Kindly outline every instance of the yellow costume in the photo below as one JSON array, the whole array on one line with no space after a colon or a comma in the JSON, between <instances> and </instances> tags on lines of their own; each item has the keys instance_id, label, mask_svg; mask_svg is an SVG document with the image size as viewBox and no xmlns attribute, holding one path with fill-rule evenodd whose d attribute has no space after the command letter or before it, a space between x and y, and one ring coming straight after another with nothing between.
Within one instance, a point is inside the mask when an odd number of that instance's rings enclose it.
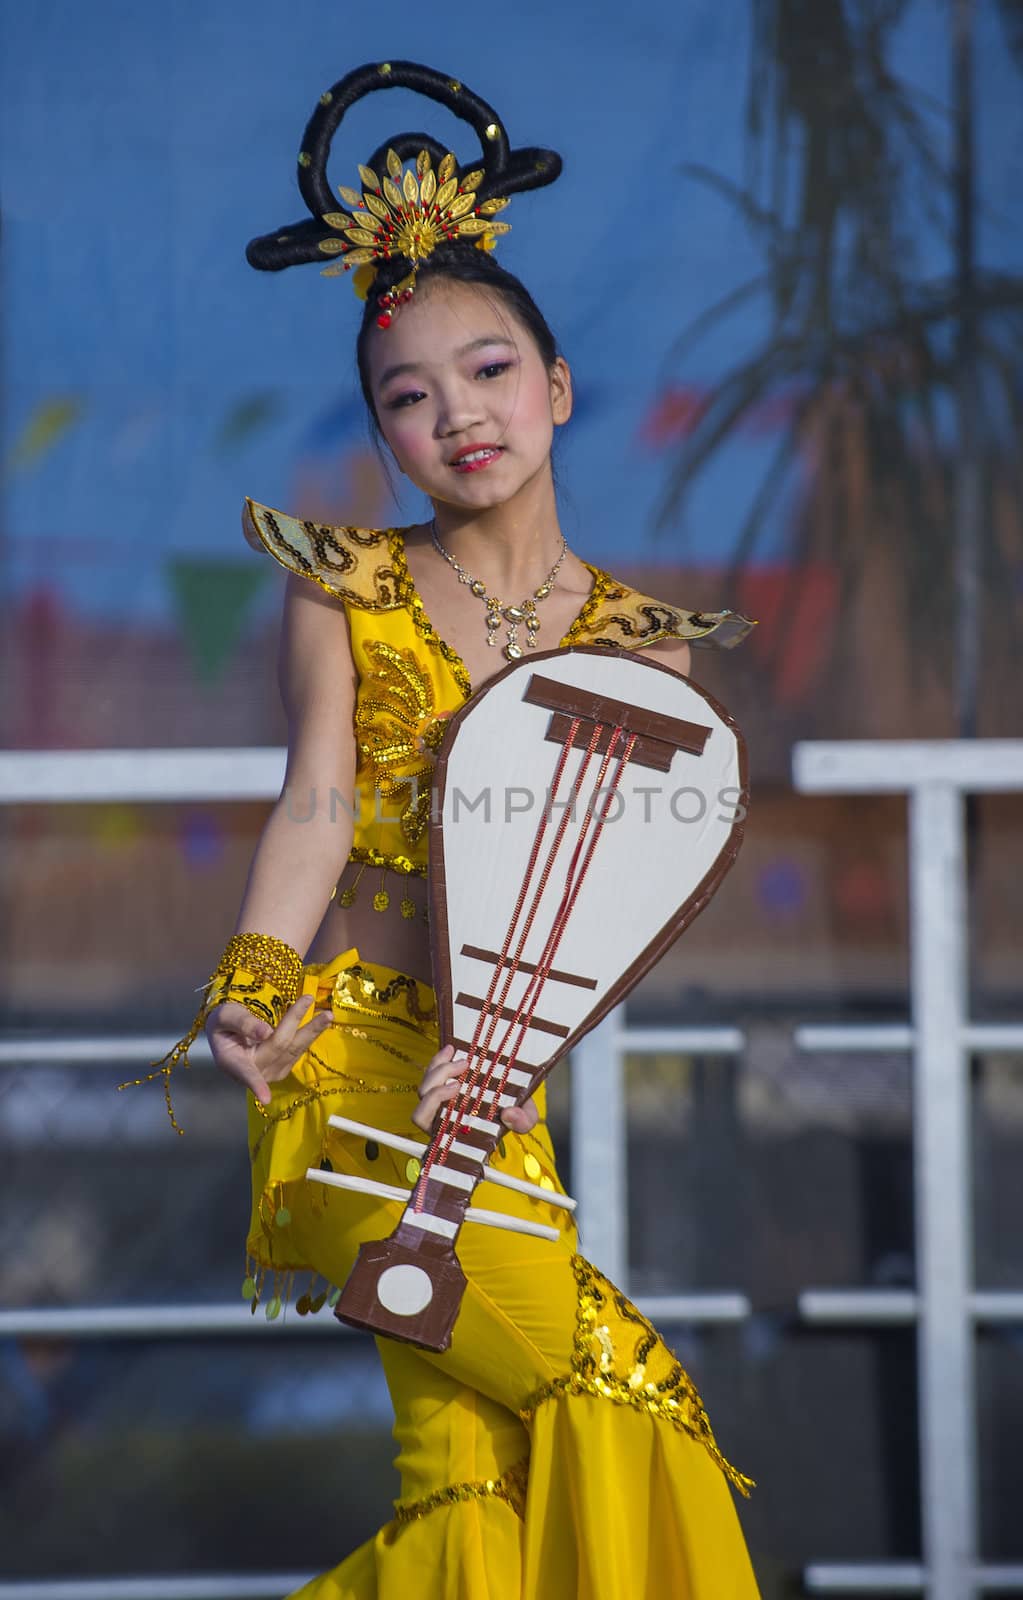
<instances>
[{"instance_id":1,"label":"yellow costume","mask_svg":"<svg viewBox=\"0 0 1023 1600\"><path fill-rule=\"evenodd\" d=\"M692 1381L641 1314L578 1253L570 1214L508 1189L489 1187L485 1205L559 1228L560 1243L488 1228L462 1229L456 1249L469 1283L449 1350L438 1355L382 1338L378 1345L395 1409L401 1491L394 1518L340 1566L300 1590L302 1600L529 1600L747 1600L758 1593L727 1483L745 1492L749 1484L723 1459ZM407 1189L418 1174L415 1159L327 1126L331 1112L410 1137L419 1079L438 1042L432 989L349 951L303 970L303 989L336 1021L273 1090L269 1109L250 1101L253 1195L248 1292L275 1314L300 1274L298 1312L320 1308L331 1286L344 1284L361 1243L391 1233L400 1204L307 1182L306 1168L320 1165ZM328 527L287 517L249 501L243 518L248 539L345 605L359 681L355 715L358 762L354 859L385 874L425 874L430 771L446 716L473 693L463 662L435 633L409 575L401 532ZM693 613L658 604L593 568L593 592L562 642L637 648L666 636L737 643L752 625L736 613ZM528 1136L506 1131L491 1164L563 1194L539 1091L540 1122Z\"/></svg>"}]
</instances>

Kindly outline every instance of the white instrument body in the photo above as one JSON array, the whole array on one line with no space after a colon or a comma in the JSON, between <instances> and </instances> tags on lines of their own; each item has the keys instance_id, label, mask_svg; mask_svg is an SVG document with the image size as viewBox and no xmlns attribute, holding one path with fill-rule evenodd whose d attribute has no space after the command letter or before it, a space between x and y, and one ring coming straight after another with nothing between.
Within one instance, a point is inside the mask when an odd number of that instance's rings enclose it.
<instances>
[{"instance_id":1,"label":"white instrument body","mask_svg":"<svg viewBox=\"0 0 1023 1600\"><path fill-rule=\"evenodd\" d=\"M308 1178L405 1204L393 1235L363 1246L336 1309L339 1319L439 1351L448 1346L465 1280L453 1247L463 1221L550 1237L559 1236L548 1224L469 1205L479 1182L501 1183L542 1204L574 1207L572 1200L487 1167L503 1127L500 1110L526 1101L559 1059L623 998L710 899L739 850L748 802L745 746L733 719L707 692L652 658L593 646L533 654L496 675L452 720L437 759L430 830L430 885L434 972L442 1044L451 1043L470 1061L461 1092L445 1109L429 1145L335 1117L334 1125L423 1157L420 1175L411 1191L311 1169Z\"/></svg>"},{"instance_id":2,"label":"white instrument body","mask_svg":"<svg viewBox=\"0 0 1023 1600\"><path fill-rule=\"evenodd\" d=\"M677 750L666 773L630 761L593 858L559 944L553 970L592 980L592 987L549 979L543 992L542 1019L566 1030L562 1038L575 1043L655 961L708 899L738 846L733 837L747 798L744 746L727 712L680 675L636 654L591 649L558 651L517 665L481 690L489 715L467 718L456 741L442 748L438 767L443 786L435 801L441 824L432 834L431 877L444 876L448 939L439 938L434 954L437 992L451 995L451 1038L471 1042L479 1013L457 997L485 995L494 965L464 950L500 950L494 929L504 928L525 873L540 812L547 803L556 747L544 740L551 711L522 699L531 666L547 680L585 687L613 700L640 704L653 713L706 726L710 731L701 755ZM522 952L523 964L534 965L540 958L563 887L559 873L552 872ZM555 1036L529 1029L516 1056L516 1067L531 1073L550 1060ZM587 755L580 745L569 753L559 793L568 794ZM517 1007L530 976L522 969L513 977L504 1005ZM548 838L561 814L554 804ZM571 827L562 854L570 848Z\"/></svg>"}]
</instances>

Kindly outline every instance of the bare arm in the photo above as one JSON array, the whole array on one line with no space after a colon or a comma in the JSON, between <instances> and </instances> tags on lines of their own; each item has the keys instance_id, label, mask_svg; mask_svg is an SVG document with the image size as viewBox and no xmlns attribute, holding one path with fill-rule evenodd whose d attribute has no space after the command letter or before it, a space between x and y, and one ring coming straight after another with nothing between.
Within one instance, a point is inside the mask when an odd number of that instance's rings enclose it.
<instances>
[{"instance_id":1,"label":"bare arm","mask_svg":"<svg viewBox=\"0 0 1023 1600\"><path fill-rule=\"evenodd\" d=\"M283 790L264 828L255 851L234 932L267 933L286 942L304 956L321 921L334 886L350 851L353 833L352 802L355 773L354 709L356 677L344 611L309 581L289 575L279 651L279 685L288 723L288 756ZM269 1084L282 1078L332 1019L324 1012L302 1026L310 1002L307 997L289 1008L276 1029L231 1000L211 1011L206 1031L217 1066L249 1088L263 1104L270 1100Z\"/></svg>"},{"instance_id":2,"label":"bare arm","mask_svg":"<svg viewBox=\"0 0 1023 1600\"><path fill-rule=\"evenodd\" d=\"M344 610L307 580L291 575L288 580L279 652L279 686L288 724L288 757L283 791L265 826L254 855L235 931L273 933L304 955L320 923L352 844L353 821L350 809L354 788L355 760L353 717L356 683Z\"/></svg>"}]
</instances>

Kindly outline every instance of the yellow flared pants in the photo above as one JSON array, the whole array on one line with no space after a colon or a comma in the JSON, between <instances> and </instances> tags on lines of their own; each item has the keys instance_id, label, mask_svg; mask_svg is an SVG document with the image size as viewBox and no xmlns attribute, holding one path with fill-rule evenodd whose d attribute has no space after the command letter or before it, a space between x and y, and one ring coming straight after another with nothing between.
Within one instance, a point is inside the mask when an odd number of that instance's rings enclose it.
<instances>
[{"instance_id":1,"label":"yellow flared pants","mask_svg":"<svg viewBox=\"0 0 1023 1600\"><path fill-rule=\"evenodd\" d=\"M391 1340L377 1340L394 1407L401 1491L392 1520L336 1568L301 1589L301 1600L532 1600L749 1600L758 1593L728 1484L747 1485L721 1456L691 1379L640 1313L577 1252L574 1227L564 1210L488 1185L481 1204L559 1227L560 1243L480 1226L463 1226L456 1247L468 1284L450 1348L440 1356ZM254 1213L248 1247L262 1296L287 1294L293 1274L316 1274L328 1284L343 1285L361 1243L391 1233L401 1205L306 1181L305 1169L319 1164L407 1188L416 1173L405 1157L375 1142L327 1128L331 1113L410 1136L419 1076L437 1046L432 990L406 976L363 962L350 950L328 964L306 967L305 987L336 1019L275 1092L267 1115L250 1103ZM544 1120L527 1136L506 1133L492 1164L562 1193ZM323 1302L313 1282L298 1298L299 1311Z\"/></svg>"}]
</instances>

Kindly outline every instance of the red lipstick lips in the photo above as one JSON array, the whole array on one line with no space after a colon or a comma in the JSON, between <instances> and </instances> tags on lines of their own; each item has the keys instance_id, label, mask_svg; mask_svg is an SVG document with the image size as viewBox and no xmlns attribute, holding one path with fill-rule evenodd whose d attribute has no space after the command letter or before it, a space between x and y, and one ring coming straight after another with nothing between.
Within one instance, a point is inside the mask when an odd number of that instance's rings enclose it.
<instances>
[{"instance_id":1,"label":"red lipstick lips","mask_svg":"<svg viewBox=\"0 0 1023 1600\"><path fill-rule=\"evenodd\" d=\"M484 442L466 446L457 452L449 463L454 470L462 473L479 470L491 464L501 456L502 447Z\"/></svg>"}]
</instances>

